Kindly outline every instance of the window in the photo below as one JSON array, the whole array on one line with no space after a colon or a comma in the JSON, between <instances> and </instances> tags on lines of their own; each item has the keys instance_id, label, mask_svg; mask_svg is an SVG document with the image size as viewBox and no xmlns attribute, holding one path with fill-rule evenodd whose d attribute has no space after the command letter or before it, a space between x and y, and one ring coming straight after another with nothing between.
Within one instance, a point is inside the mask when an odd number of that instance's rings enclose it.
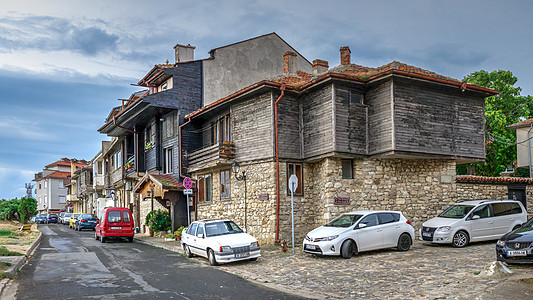
<instances>
[{"instance_id":1,"label":"window","mask_svg":"<svg viewBox=\"0 0 533 300\"><path fill-rule=\"evenodd\" d=\"M349 159L342 159L342 178L345 179L353 179L353 160Z\"/></svg>"},{"instance_id":2,"label":"window","mask_svg":"<svg viewBox=\"0 0 533 300\"><path fill-rule=\"evenodd\" d=\"M148 143L152 142L152 127L153 126L149 125L146 127L145 136L145 141L147 145Z\"/></svg>"},{"instance_id":3,"label":"window","mask_svg":"<svg viewBox=\"0 0 533 300\"><path fill-rule=\"evenodd\" d=\"M230 170L225 170L220 172L220 197L223 198L230 198L230 174L231 174Z\"/></svg>"},{"instance_id":4,"label":"window","mask_svg":"<svg viewBox=\"0 0 533 300\"><path fill-rule=\"evenodd\" d=\"M198 177L198 200L199 202L210 201L212 200L212 178L211 174L205 174L207 175L202 175Z\"/></svg>"},{"instance_id":5,"label":"window","mask_svg":"<svg viewBox=\"0 0 533 300\"><path fill-rule=\"evenodd\" d=\"M211 123L210 139L211 145L218 144L224 142L231 142L231 122L230 115L226 115Z\"/></svg>"},{"instance_id":6,"label":"window","mask_svg":"<svg viewBox=\"0 0 533 300\"><path fill-rule=\"evenodd\" d=\"M97 171L98 173L96 174L103 174L103 163L102 161L98 161L97 164Z\"/></svg>"},{"instance_id":7,"label":"window","mask_svg":"<svg viewBox=\"0 0 533 300\"><path fill-rule=\"evenodd\" d=\"M59 196L59 203L66 203L66 196Z\"/></svg>"},{"instance_id":8,"label":"window","mask_svg":"<svg viewBox=\"0 0 533 300\"><path fill-rule=\"evenodd\" d=\"M298 185L294 193L294 195L303 195L303 164L287 163L287 195L291 195L291 193L289 189L289 180L291 175L295 174L298 179Z\"/></svg>"},{"instance_id":9,"label":"window","mask_svg":"<svg viewBox=\"0 0 533 300\"><path fill-rule=\"evenodd\" d=\"M165 174L169 174L173 172L173 148L167 148L165 149L164 150L164 172Z\"/></svg>"},{"instance_id":10,"label":"window","mask_svg":"<svg viewBox=\"0 0 533 300\"><path fill-rule=\"evenodd\" d=\"M44 183L44 188L47 189L48 187L47 180L45 180Z\"/></svg>"},{"instance_id":11,"label":"window","mask_svg":"<svg viewBox=\"0 0 533 300\"><path fill-rule=\"evenodd\" d=\"M369 227L378 225L378 219L377 214L372 214L365 217L361 220L360 224L366 224L366 227Z\"/></svg>"},{"instance_id":12,"label":"window","mask_svg":"<svg viewBox=\"0 0 533 300\"><path fill-rule=\"evenodd\" d=\"M399 220L399 216L398 214L388 213L379 213L380 224L384 224L396 222Z\"/></svg>"},{"instance_id":13,"label":"window","mask_svg":"<svg viewBox=\"0 0 533 300\"><path fill-rule=\"evenodd\" d=\"M42 199L43 198L39 197L39 203L42 203Z\"/></svg>"},{"instance_id":14,"label":"window","mask_svg":"<svg viewBox=\"0 0 533 300\"><path fill-rule=\"evenodd\" d=\"M198 227L196 235L197 236L199 237L204 234L204 229L203 225L200 224Z\"/></svg>"},{"instance_id":15,"label":"window","mask_svg":"<svg viewBox=\"0 0 533 300\"><path fill-rule=\"evenodd\" d=\"M120 149L114 153L114 157L113 162L114 160L114 170L115 170L121 167L122 158L121 157L121 153Z\"/></svg>"},{"instance_id":16,"label":"window","mask_svg":"<svg viewBox=\"0 0 533 300\"><path fill-rule=\"evenodd\" d=\"M191 225L187 231L187 233L191 235L195 235L197 226L198 224L196 223L195 223L191 224Z\"/></svg>"},{"instance_id":17,"label":"window","mask_svg":"<svg viewBox=\"0 0 533 300\"><path fill-rule=\"evenodd\" d=\"M39 190L42 189L41 183L39 183Z\"/></svg>"},{"instance_id":18,"label":"window","mask_svg":"<svg viewBox=\"0 0 533 300\"><path fill-rule=\"evenodd\" d=\"M123 222L130 222L130 215L128 211L123 211L122 215L123 217Z\"/></svg>"},{"instance_id":19,"label":"window","mask_svg":"<svg viewBox=\"0 0 533 300\"><path fill-rule=\"evenodd\" d=\"M169 114L164 117L163 128L166 137L169 138L174 136L174 124L175 124L174 120L175 118L174 114Z\"/></svg>"},{"instance_id":20,"label":"window","mask_svg":"<svg viewBox=\"0 0 533 300\"><path fill-rule=\"evenodd\" d=\"M362 95L354 91L350 91L350 101L353 103L362 104L363 100L363 99Z\"/></svg>"},{"instance_id":21,"label":"window","mask_svg":"<svg viewBox=\"0 0 533 300\"><path fill-rule=\"evenodd\" d=\"M522 210L519 204L517 203L510 203L511 205L511 214L517 214L522 213Z\"/></svg>"},{"instance_id":22,"label":"window","mask_svg":"<svg viewBox=\"0 0 533 300\"><path fill-rule=\"evenodd\" d=\"M494 203L492 204L493 214L495 216L503 216L511 214L511 208L510 203Z\"/></svg>"},{"instance_id":23,"label":"window","mask_svg":"<svg viewBox=\"0 0 533 300\"><path fill-rule=\"evenodd\" d=\"M108 222L113 223L121 222L121 212L119 211L109 211L108 214Z\"/></svg>"},{"instance_id":24,"label":"window","mask_svg":"<svg viewBox=\"0 0 533 300\"><path fill-rule=\"evenodd\" d=\"M490 217L490 209L489 205L484 205L477 208L472 212L472 216L477 215L481 218L485 218Z\"/></svg>"}]
</instances>

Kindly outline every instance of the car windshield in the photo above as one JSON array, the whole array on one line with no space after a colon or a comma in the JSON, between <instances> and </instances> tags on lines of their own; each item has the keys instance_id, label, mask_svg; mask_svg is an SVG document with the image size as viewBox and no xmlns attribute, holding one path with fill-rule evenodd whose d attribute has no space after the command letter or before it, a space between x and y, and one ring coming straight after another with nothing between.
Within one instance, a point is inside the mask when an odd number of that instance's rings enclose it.
<instances>
[{"instance_id":1,"label":"car windshield","mask_svg":"<svg viewBox=\"0 0 533 300\"><path fill-rule=\"evenodd\" d=\"M238 233L242 233L244 231L238 227L233 221L223 221L219 222L216 222L206 223L205 226L206 237L230 234Z\"/></svg>"},{"instance_id":2,"label":"car windshield","mask_svg":"<svg viewBox=\"0 0 533 300\"><path fill-rule=\"evenodd\" d=\"M67 213L63 216L65 217L69 217L73 214L71 213Z\"/></svg>"},{"instance_id":3,"label":"car windshield","mask_svg":"<svg viewBox=\"0 0 533 300\"><path fill-rule=\"evenodd\" d=\"M533 228L533 218L531 218L531 219L522 225L522 228Z\"/></svg>"},{"instance_id":4,"label":"car windshield","mask_svg":"<svg viewBox=\"0 0 533 300\"><path fill-rule=\"evenodd\" d=\"M344 214L336 218L324 226L329 227L349 227L351 226L358 220L363 216L361 215Z\"/></svg>"},{"instance_id":5,"label":"car windshield","mask_svg":"<svg viewBox=\"0 0 533 300\"><path fill-rule=\"evenodd\" d=\"M44 214L38 214L37 217L46 217L46 215Z\"/></svg>"},{"instance_id":6,"label":"car windshield","mask_svg":"<svg viewBox=\"0 0 533 300\"><path fill-rule=\"evenodd\" d=\"M461 219L465 217L474 207L473 205L453 205L449 207L439 215L439 217L448 218L452 218Z\"/></svg>"}]
</instances>

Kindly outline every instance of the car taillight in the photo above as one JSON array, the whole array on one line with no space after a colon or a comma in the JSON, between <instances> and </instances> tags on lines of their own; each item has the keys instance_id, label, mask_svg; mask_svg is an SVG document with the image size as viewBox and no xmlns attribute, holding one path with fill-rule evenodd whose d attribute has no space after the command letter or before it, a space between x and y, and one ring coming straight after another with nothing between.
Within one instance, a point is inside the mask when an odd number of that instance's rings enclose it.
<instances>
[{"instance_id":1,"label":"car taillight","mask_svg":"<svg viewBox=\"0 0 533 300\"><path fill-rule=\"evenodd\" d=\"M82 219L81 222L88 222L84 219Z\"/></svg>"},{"instance_id":2,"label":"car taillight","mask_svg":"<svg viewBox=\"0 0 533 300\"><path fill-rule=\"evenodd\" d=\"M410 225L412 225L410 221L408 220L405 222Z\"/></svg>"}]
</instances>

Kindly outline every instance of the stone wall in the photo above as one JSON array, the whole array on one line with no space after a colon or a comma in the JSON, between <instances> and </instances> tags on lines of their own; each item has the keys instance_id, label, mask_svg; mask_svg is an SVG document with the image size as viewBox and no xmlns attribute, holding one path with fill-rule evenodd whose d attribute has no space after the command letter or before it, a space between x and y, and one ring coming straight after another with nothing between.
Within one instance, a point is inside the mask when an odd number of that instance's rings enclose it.
<instances>
[{"instance_id":1,"label":"stone wall","mask_svg":"<svg viewBox=\"0 0 533 300\"><path fill-rule=\"evenodd\" d=\"M451 160L356 159L354 161L353 179L342 179L342 160L338 158L327 158L311 163L303 163L304 195L294 197L295 238L297 243L301 243L309 231L330 221L342 213L357 210L400 210L418 231L423 222L435 216L448 206L462 200L507 198L507 185L497 185L464 184L455 182L455 162ZM276 218L276 162L264 162L240 166L242 170L247 170L247 231L262 243L271 243L275 242ZM237 181L231 173L231 198L220 199L220 169L212 171L213 201L198 203L198 219L213 218L228 218L234 220L240 227L245 228L244 181ZM280 162L280 240L291 241L291 197L287 193L286 162ZM335 198L349 198L349 204L335 204ZM527 187L528 199L533 199L533 187ZM528 208L531 215L533 207L532 203Z\"/></svg>"}]
</instances>

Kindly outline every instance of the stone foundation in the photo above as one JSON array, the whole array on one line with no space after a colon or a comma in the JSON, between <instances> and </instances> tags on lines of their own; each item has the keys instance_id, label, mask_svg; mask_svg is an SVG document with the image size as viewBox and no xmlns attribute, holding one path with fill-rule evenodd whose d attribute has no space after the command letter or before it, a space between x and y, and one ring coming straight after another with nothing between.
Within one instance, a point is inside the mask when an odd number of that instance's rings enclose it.
<instances>
[{"instance_id":1,"label":"stone foundation","mask_svg":"<svg viewBox=\"0 0 533 300\"><path fill-rule=\"evenodd\" d=\"M297 243L301 243L309 231L328 222L342 213L357 210L400 210L416 229L419 229L424 221L435 216L448 206L459 201L474 199L498 199L507 198L507 186L467 184L459 184L455 182L455 161L449 160L354 159L354 179L343 179L341 158L326 158L316 162L303 164L304 196L294 196L295 239ZM247 170L247 231L262 243L275 243L276 219L276 162L267 162L240 166L242 170ZM198 204L198 219L213 218L228 218L234 220L241 227L245 228L244 182L236 180L233 174L231 180L231 198L220 199L220 170L212 170L213 201ZM291 241L291 196L287 195L286 162L280 162L280 240ZM349 204L335 204L335 198L349 199ZM533 198L533 188L527 187L528 200ZM529 212L533 212L533 205L529 205Z\"/></svg>"}]
</instances>

